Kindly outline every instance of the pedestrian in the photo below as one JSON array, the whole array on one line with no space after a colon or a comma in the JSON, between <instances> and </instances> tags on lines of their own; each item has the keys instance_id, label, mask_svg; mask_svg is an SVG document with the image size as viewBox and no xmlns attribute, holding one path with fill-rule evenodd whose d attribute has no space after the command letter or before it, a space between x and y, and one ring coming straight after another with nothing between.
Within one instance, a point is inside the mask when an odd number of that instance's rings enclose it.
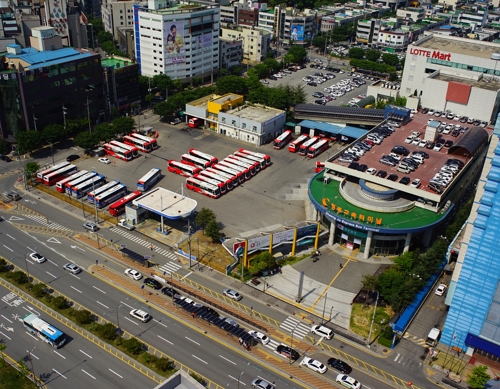
<instances>
[{"instance_id":1,"label":"pedestrian","mask_svg":"<svg viewBox=\"0 0 500 389\"><path fill-rule=\"evenodd\" d=\"M246 348L246 350L249 351L250 349L250 347L247 343Z\"/></svg>"},{"instance_id":2,"label":"pedestrian","mask_svg":"<svg viewBox=\"0 0 500 389\"><path fill-rule=\"evenodd\" d=\"M150 245L150 250L153 251L153 244Z\"/></svg>"},{"instance_id":3,"label":"pedestrian","mask_svg":"<svg viewBox=\"0 0 500 389\"><path fill-rule=\"evenodd\" d=\"M193 310L192 315L192 317L195 318L195 314Z\"/></svg>"},{"instance_id":4,"label":"pedestrian","mask_svg":"<svg viewBox=\"0 0 500 389\"><path fill-rule=\"evenodd\" d=\"M343 270L343 264L341 263L339 265L341 270L342 268Z\"/></svg>"}]
</instances>

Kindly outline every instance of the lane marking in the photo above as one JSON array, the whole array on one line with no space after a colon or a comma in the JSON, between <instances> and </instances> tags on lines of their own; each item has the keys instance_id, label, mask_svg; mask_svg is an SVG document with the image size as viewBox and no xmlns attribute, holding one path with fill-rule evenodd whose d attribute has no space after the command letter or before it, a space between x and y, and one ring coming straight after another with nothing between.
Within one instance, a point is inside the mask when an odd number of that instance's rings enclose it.
<instances>
[{"instance_id":1,"label":"lane marking","mask_svg":"<svg viewBox=\"0 0 500 389\"><path fill-rule=\"evenodd\" d=\"M133 309L135 307L133 307L130 305L129 305L122 301L120 301L120 303L128 307Z\"/></svg>"},{"instance_id":2,"label":"lane marking","mask_svg":"<svg viewBox=\"0 0 500 389\"><path fill-rule=\"evenodd\" d=\"M189 272L189 273L180 279L180 281L184 280L186 278L193 273L191 272Z\"/></svg>"},{"instance_id":3,"label":"lane marking","mask_svg":"<svg viewBox=\"0 0 500 389\"><path fill-rule=\"evenodd\" d=\"M230 378L238 382L238 384L240 383L245 386L246 386L246 384L238 379L230 375L228 375Z\"/></svg>"},{"instance_id":4,"label":"lane marking","mask_svg":"<svg viewBox=\"0 0 500 389\"><path fill-rule=\"evenodd\" d=\"M0 330L0 334L2 335L9 340L13 340L11 338L6 335L2 332Z\"/></svg>"},{"instance_id":5,"label":"lane marking","mask_svg":"<svg viewBox=\"0 0 500 389\"><path fill-rule=\"evenodd\" d=\"M58 267L59 265L52 261L53 260L47 259L48 261L49 262Z\"/></svg>"},{"instance_id":6,"label":"lane marking","mask_svg":"<svg viewBox=\"0 0 500 389\"><path fill-rule=\"evenodd\" d=\"M31 337L37 341L38 341L40 340L33 335L27 331L25 331L26 333L27 334Z\"/></svg>"},{"instance_id":7,"label":"lane marking","mask_svg":"<svg viewBox=\"0 0 500 389\"><path fill-rule=\"evenodd\" d=\"M39 358L31 352L28 350L26 350L27 354L37 359L38 361L39 359Z\"/></svg>"},{"instance_id":8,"label":"lane marking","mask_svg":"<svg viewBox=\"0 0 500 389\"><path fill-rule=\"evenodd\" d=\"M23 220L25 219L15 216L11 216L9 219L9 221L16 221Z\"/></svg>"},{"instance_id":9,"label":"lane marking","mask_svg":"<svg viewBox=\"0 0 500 389\"><path fill-rule=\"evenodd\" d=\"M4 247L10 251L13 252L13 250L7 246L5 245L2 246Z\"/></svg>"},{"instance_id":10,"label":"lane marking","mask_svg":"<svg viewBox=\"0 0 500 389\"><path fill-rule=\"evenodd\" d=\"M124 317L125 319L131 322L136 325L138 325L140 324L132 320L127 317Z\"/></svg>"},{"instance_id":11,"label":"lane marking","mask_svg":"<svg viewBox=\"0 0 500 389\"><path fill-rule=\"evenodd\" d=\"M77 276L71 273L70 274L70 275L80 280L81 279Z\"/></svg>"},{"instance_id":12,"label":"lane marking","mask_svg":"<svg viewBox=\"0 0 500 389\"><path fill-rule=\"evenodd\" d=\"M83 369L81 369L83 372L95 380L96 378L87 372Z\"/></svg>"},{"instance_id":13,"label":"lane marking","mask_svg":"<svg viewBox=\"0 0 500 389\"><path fill-rule=\"evenodd\" d=\"M80 349L79 351L88 357L92 359L93 357L86 353Z\"/></svg>"},{"instance_id":14,"label":"lane marking","mask_svg":"<svg viewBox=\"0 0 500 389\"><path fill-rule=\"evenodd\" d=\"M106 294L106 292L100 289L95 286L92 287L99 291L105 294Z\"/></svg>"},{"instance_id":15,"label":"lane marking","mask_svg":"<svg viewBox=\"0 0 500 389\"><path fill-rule=\"evenodd\" d=\"M58 278L56 276L47 271L45 272L54 278Z\"/></svg>"},{"instance_id":16,"label":"lane marking","mask_svg":"<svg viewBox=\"0 0 500 389\"><path fill-rule=\"evenodd\" d=\"M191 356L206 364L209 364L207 362L194 355Z\"/></svg>"},{"instance_id":17,"label":"lane marking","mask_svg":"<svg viewBox=\"0 0 500 389\"><path fill-rule=\"evenodd\" d=\"M221 355L219 355L219 357L233 364L234 365L236 365L236 363L228 359Z\"/></svg>"},{"instance_id":18,"label":"lane marking","mask_svg":"<svg viewBox=\"0 0 500 389\"><path fill-rule=\"evenodd\" d=\"M11 323L14 323L12 321L7 318L3 315L1 315L3 318Z\"/></svg>"},{"instance_id":19,"label":"lane marking","mask_svg":"<svg viewBox=\"0 0 500 389\"><path fill-rule=\"evenodd\" d=\"M67 379L67 377L66 377L55 369L53 367L52 371L53 371L65 379Z\"/></svg>"},{"instance_id":20,"label":"lane marking","mask_svg":"<svg viewBox=\"0 0 500 389\"><path fill-rule=\"evenodd\" d=\"M27 259L25 259L26 261L33 265L35 264L31 261Z\"/></svg>"},{"instance_id":21,"label":"lane marking","mask_svg":"<svg viewBox=\"0 0 500 389\"><path fill-rule=\"evenodd\" d=\"M8 234L5 235L14 240L17 240L15 238Z\"/></svg>"},{"instance_id":22,"label":"lane marking","mask_svg":"<svg viewBox=\"0 0 500 389\"><path fill-rule=\"evenodd\" d=\"M98 301L96 301L97 303L108 309L109 309L109 307L102 303Z\"/></svg>"},{"instance_id":23,"label":"lane marking","mask_svg":"<svg viewBox=\"0 0 500 389\"><path fill-rule=\"evenodd\" d=\"M168 328L168 326L155 319L152 320L163 326L166 328Z\"/></svg>"},{"instance_id":24,"label":"lane marking","mask_svg":"<svg viewBox=\"0 0 500 389\"><path fill-rule=\"evenodd\" d=\"M66 359L66 357L65 357L61 354L54 350L54 354L55 353L61 357L61 358Z\"/></svg>"},{"instance_id":25,"label":"lane marking","mask_svg":"<svg viewBox=\"0 0 500 389\"><path fill-rule=\"evenodd\" d=\"M75 288L72 286L70 287L80 293L83 293L81 291L76 288Z\"/></svg>"},{"instance_id":26,"label":"lane marking","mask_svg":"<svg viewBox=\"0 0 500 389\"><path fill-rule=\"evenodd\" d=\"M159 338L163 340L172 345L174 344L168 340L164 338L159 335L157 335Z\"/></svg>"},{"instance_id":27,"label":"lane marking","mask_svg":"<svg viewBox=\"0 0 500 389\"><path fill-rule=\"evenodd\" d=\"M199 343L193 340L188 337L185 337L185 338L198 345L201 345Z\"/></svg>"},{"instance_id":28,"label":"lane marking","mask_svg":"<svg viewBox=\"0 0 500 389\"><path fill-rule=\"evenodd\" d=\"M53 237L50 238L46 241L52 243L63 244L55 238Z\"/></svg>"},{"instance_id":29,"label":"lane marking","mask_svg":"<svg viewBox=\"0 0 500 389\"><path fill-rule=\"evenodd\" d=\"M123 377L111 369L107 369L119 377L123 379Z\"/></svg>"}]
</instances>

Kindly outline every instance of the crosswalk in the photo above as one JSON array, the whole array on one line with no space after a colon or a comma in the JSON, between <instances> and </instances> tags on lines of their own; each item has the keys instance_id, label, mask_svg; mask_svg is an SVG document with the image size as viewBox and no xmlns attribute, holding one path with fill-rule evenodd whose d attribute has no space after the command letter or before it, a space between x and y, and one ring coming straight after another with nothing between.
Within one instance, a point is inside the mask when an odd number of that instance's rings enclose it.
<instances>
[{"instance_id":1,"label":"crosswalk","mask_svg":"<svg viewBox=\"0 0 500 389\"><path fill-rule=\"evenodd\" d=\"M28 218L41 224L44 226L51 228L58 229L66 231L71 231L71 229L57 223L53 222L42 216L29 214L23 214L23 216Z\"/></svg>"},{"instance_id":2,"label":"crosswalk","mask_svg":"<svg viewBox=\"0 0 500 389\"><path fill-rule=\"evenodd\" d=\"M288 332L292 333L293 330L293 335L295 338L302 339L310 332L310 327L298 320L297 318L289 316L285 321L280 324L280 328L281 328Z\"/></svg>"},{"instance_id":3,"label":"crosswalk","mask_svg":"<svg viewBox=\"0 0 500 389\"><path fill-rule=\"evenodd\" d=\"M426 348L430 348L432 346L430 346L425 343L425 339L419 337L408 332L404 332L406 333L403 336L403 338L411 342L419 345Z\"/></svg>"},{"instance_id":4,"label":"crosswalk","mask_svg":"<svg viewBox=\"0 0 500 389\"><path fill-rule=\"evenodd\" d=\"M182 266L174 262L171 261L166 264L161 266L160 266L158 270L164 273L166 274L164 275L169 275L172 273L176 273Z\"/></svg>"},{"instance_id":5,"label":"crosswalk","mask_svg":"<svg viewBox=\"0 0 500 389\"><path fill-rule=\"evenodd\" d=\"M268 344L264 345L265 347L271 349L269 350L275 351L276 349L281 343L272 339L270 339L270 342Z\"/></svg>"},{"instance_id":6,"label":"crosswalk","mask_svg":"<svg viewBox=\"0 0 500 389\"><path fill-rule=\"evenodd\" d=\"M127 239L128 239L141 246L145 247L150 248L152 244L149 242L125 230L118 228L113 228L109 231L111 231L122 236ZM162 255L172 260L177 260L177 256L172 251L158 247L153 244L153 249L152 252Z\"/></svg>"}]
</instances>

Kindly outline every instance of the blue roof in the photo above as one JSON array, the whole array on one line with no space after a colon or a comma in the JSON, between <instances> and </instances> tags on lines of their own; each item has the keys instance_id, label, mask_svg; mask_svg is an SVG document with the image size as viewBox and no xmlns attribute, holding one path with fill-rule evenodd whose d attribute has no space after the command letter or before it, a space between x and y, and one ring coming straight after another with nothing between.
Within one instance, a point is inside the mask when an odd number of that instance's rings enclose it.
<instances>
[{"instance_id":1,"label":"blue roof","mask_svg":"<svg viewBox=\"0 0 500 389\"><path fill-rule=\"evenodd\" d=\"M342 135L356 139L360 137L368 132L368 130L363 129L343 124L335 124L317 121L308 120L304 120L297 124L298 126L305 127L311 129L316 129L330 133L336 135Z\"/></svg>"},{"instance_id":2,"label":"blue roof","mask_svg":"<svg viewBox=\"0 0 500 389\"><path fill-rule=\"evenodd\" d=\"M31 47L21 49L21 54L15 55L17 54L7 53L6 58L17 58L28 63L27 69L31 70L56 64L60 64L86 57L90 57L94 54L88 52L82 53L73 48L66 48L50 51L40 51Z\"/></svg>"}]
</instances>

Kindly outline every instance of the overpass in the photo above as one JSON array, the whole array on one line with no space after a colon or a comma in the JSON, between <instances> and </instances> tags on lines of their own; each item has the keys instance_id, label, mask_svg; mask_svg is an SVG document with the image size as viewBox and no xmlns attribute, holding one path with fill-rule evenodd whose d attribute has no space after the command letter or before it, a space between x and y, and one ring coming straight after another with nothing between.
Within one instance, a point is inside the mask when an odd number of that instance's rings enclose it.
<instances>
[{"instance_id":1,"label":"overpass","mask_svg":"<svg viewBox=\"0 0 500 389\"><path fill-rule=\"evenodd\" d=\"M331 106L324 106L313 104L297 104L294 109L294 115L295 119L308 120L322 120L328 122L333 122L360 125L370 125L374 126L380 123L386 119L385 115L386 113L384 109L372 109Z\"/></svg>"}]
</instances>

